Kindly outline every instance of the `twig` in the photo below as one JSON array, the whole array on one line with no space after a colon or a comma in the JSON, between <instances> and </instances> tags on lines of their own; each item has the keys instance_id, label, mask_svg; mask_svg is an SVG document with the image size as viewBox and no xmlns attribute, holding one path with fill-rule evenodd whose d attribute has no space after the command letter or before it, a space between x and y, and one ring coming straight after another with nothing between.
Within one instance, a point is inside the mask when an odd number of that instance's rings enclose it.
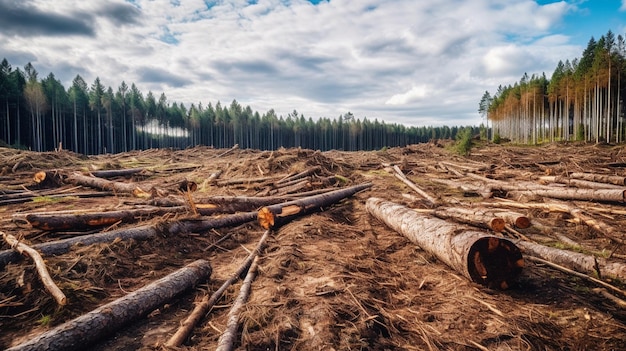
<instances>
[{"instance_id":1,"label":"twig","mask_svg":"<svg viewBox=\"0 0 626 351\"><path fill-rule=\"evenodd\" d=\"M244 262L234 274L216 291L209 297L206 294L201 301L196 305L194 309L184 322L181 325L174 335L169 339L165 345L169 347L178 347L186 340L191 333L193 329L203 317L215 304L221 297L228 287L238 280L241 276L253 263L264 246L267 238L271 230L267 230L260 239L255 249L248 256Z\"/></svg>"},{"instance_id":2,"label":"twig","mask_svg":"<svg viewBox=\"0 0 626 351\"><path fill-rule=\"evenodd\" d=\"M20 242L13 235L0 232L3 236L4 240L15 250L21 254L30 256L34 262L43 284L48 291L52 295L59 305L63 306L67 304L67 298L54 282L48 272L44 261L40 254L34 249Z\"/></svg>"}]
</instances>

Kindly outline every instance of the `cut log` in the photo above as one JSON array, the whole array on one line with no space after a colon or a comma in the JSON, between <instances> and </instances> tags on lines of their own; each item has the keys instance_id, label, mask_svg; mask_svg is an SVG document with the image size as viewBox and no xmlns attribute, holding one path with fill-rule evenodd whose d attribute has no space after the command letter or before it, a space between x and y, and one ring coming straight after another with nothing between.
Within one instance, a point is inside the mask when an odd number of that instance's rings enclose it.
<instances>
[{"instance_id":1,"label":"cut log","mask_svg":"<svg viewBox=\"0 0 626 351\"><path fill-rule=\"evenodd\" d=\"M75 173L67 177L65 181L75 184L94 188L104 190L112 191L116 193L122 193L131 194L136 197L147 198L151 198L151 193L139 187L138 184L111 181L106 179L95 177L87 176L77 173Z\"/></svg>"},{"instance_id":2,"label":"cut log","mask_svg":"<svg viewBox=\"0 0 626 351\"><path fill-rule=\"evenodd\" d=\"M251 252L243 263L236 272L215 291L211 296L205 295L201 301L197 304L192 312L186 320L181 325L174 335L170 338L166 344L169 347L178 347L186 340L191 333L193 329L222 296L226 289L237 281L250 267L254 259L259 255L265 244L266 239L269 237L270 230L266 230L253 252Z\"/></svg>"},{"instance_id":3,"label":"cut log","mask_svg":"<svg viewBox=\"0 0 626 351\"><path fill-rule=\"evenodd\" d=\"M166 209L158 208L131 209L115 211L84 213L61 213L57 214L53 213L39 214L20 214L12 216L14 220L23 218L34 228L49 231L76 230L76 231L89 230L94 228L112 225L119 222L124 222L126 223L133 222L139 217L151 217L168 213L178 213L185 212L187 208L179 206L180 207L171 207Z\"/></svg>"},{"instance_id":4,"label":"cut log","mask_svg":"<svg viewBox=\"0 0 626 351\"><path fill-rule=\"evenodd\" d=\"M366 204L367 211L373 216L410 240L426 251L431 253L444 263L472 281L492 288L507 289L520 273L524 265L524 261L520 250L509 240L494 236L426 215L419 214L404 206L378 198L369 198Z\"/></svg>"},{"instance_id":5,"label":"cut log","mask_svg":"<svg viewBox=\"0 0 626 351\"><path fill-rule=\"evenodd\" d=\"M102 306L90 312L58 326L22 344L12 347L6 351L54 351L83 350L101 338L112 333L133 321L144 316L181 293L208 279L212 271L210 264L204 260L198 260L136 291Z\"/></svg>"},{"instance_id":6,"label":"cut log","mask_svg":"<svg viewBox=\"0 0 626 351\"><path fill-rule=\"evenodd\" d=\"M601 189L620 189L625 190L624 186L586 180L577 179L573 179L569 177L563 176L543 176L539 177L540 181L548 183L558 183L580 188Z\"/></svg>"},{"instance_id":7,"label":"cut log","mask_svg":"<svg viewBox=\"0 0 626 351\"><path fill-rule=\"evenodd\" d=\"M198 199L195 204L199 213L203 215L208 215L216 213L232 213L246 211L254 211L264 206L271 205L286 201L285 197L256 197L234 196L213 196L213 197Z\"/></svg>"},{"instance_id":8,"label":"cut log","mask_svg":"<svg viewBox=\"0 0 626 351\"><path fill-rule=\"evenodd\" d=\"M398 179L404 183L410 188L420 195L427 201L430 206L435 206L438 202L436 198L433 197L429 194L420 188L406 176L398 166L394 165L389 171L391 173Z\"/></svg>"},{"instance_id":9,"label":"cut log","mask_svg":"<svg viewBox=\"0 0 626 351\"><path fill-rule=\"evenodd\" d=\"M277 181L276 182L277 185L280 184L288 183L292 181L307 177L316 173L317 172L321 171L321 167L319 166L315 166L315 167L308 169L304 171L291 176L286 177Z\"/></svg>"},{"instance_id":10,"label":"cut log","mask_svg":"<svg viewBox=\"0 0 626 351\"><path fill-rule=\"evenodd\" d=\"M54 282L49 274L44 261L39 253L34 249L20 242L12 235L0 231L5 241L15 250L21 254L30 256L34 261L37 271L44 286L57 302L58 304L62 306L67 304L67 299L65 295Z\"/></svg>"},{"instance_id":11,"label":"cut log","mask_svg":"<svg viewBox=\"0 0 626 351\"><path fill-rule=\"evenodd\" d=\"M238 149L239 149L239 144L235 144L233 147L215 156L215 158L219 158L229 154L233 152Z\"/></svg>"},{"instance_id":12,"label":"cut log","mask_svg":"<svg viewBox=\"0 0 626 351\"><path fill-rule=\"evenodd\" d=\"M126 169L103 170L95 171L90 172L93 176L101 178L127 177L144 171L144 168L130 168Z\"/></svg>"},{"instance_id":13,"label":"cut log","mask_svg":"<svg viewBox=\"0 0 626 351\"><path fill-rule=\"evenodd\" d=\"M145 240L154 237L159 234L164 235L174 235L183 232L199 232L206 231L211 229L236 225L251 221L257 218L257 212L246 212L221 217L201 220L183 220L174 222L120 229L108 232L86 235L32 245L31 247L37 250L43 255L58 255L68 252L72 246L77 244L86 245L105 242L110 242L118 238L122 240ZM20 261L21 256L12 250L0 251L0 270L9 263Z\"/></svg>"},{"instance_id":14,"label":"cut log","mask_svg":"<svg viewBox=\"0 0 626 351\"><path fill-rule=\"evenodd\" d=\"M626 281L626 264L618 262L611 262L601 257L597 257L585 254L551 247L526 241L519 241L517 244L525 253L574 270L583 273L596 276L599 272L600 277L618 279Z\"/></svg>"},{"instance_id":15,"label":"cut log","mask_svg":"<svg viewBox=\"0 0 626 351\"><path fill-rule=\"evenodd\" d=\"M234 349L235 342L239 323L239 316L247 300L250 293L252 283L256 275L258 259L260 257L256 256L253 261L243 282L240 291L231 308L228 314L227 326L224 332L218 340L218 345L215 351L230 351Z\"/></svg>"},{"instance_id":16,"label":"cut log","mask_svg":"<svg viewBox=\"0 0 626 351\"><path fill-rule=\"evenodd\" d=\"M570 178L580 179L594 182L598 182L623 186L626 185L626 177L621 176L607 175L588 173L575 172L568 174Z\"/></svg>"},{"instance_id":17,"label":"cut log","mask_svg":"<svg viewBox=\"0 0 626 351\"><path fill-rule=\"evenodd\" d=\"M505 222L511 224L520 229L525 229L530 227L532 223L528 217L522 214L516 212L510 211L493 211L493 215L497 217L504 218Z\"/></svg>"},{"instance_id":18,"label":"cut log","mask_svg":"<svg viewBox=\"0 0 626 351\"><path fill-rule=\"evenodd\" d=\"M277 227L293 218L322 208L333 204L341 200L357 193L372 186L371 182L340 189L322 194L268 206L261 208L258 213L258 221L261 226L266 229Z\"/></svg>"},{"instance_id":19,"label":"cut log","mask_svg":"<svg viewBox=\"0 0 626 351\"><path fill-rule=\"evenodd\" d=\"M451 219L459 222L473 225L479 227L490 229L496 232L502 232L505 228L506 221L493 213L483 209L473 208L441 208L433 211L433 214L440 219Z\"/></svg>"},{"instance_id":20,"label":"cut log","mask_svg":"<svg viewBox=\"0 0 626 351\"><path fill-rule=\"evenodd\" d=\"M61 174L57 171L38 171L33 177L34 182L36 183L39 188L55 188L61 186L63 183L63 178Z\"/></svg>"},{"instance_id":21,"label":"cut log","mask_svg":"<svg viewBox=\"0 0 626 351\"><path fill-rule=\"evenodd\" d=\"M554 188L552 189L537 189L529 190L509 191L507 196L509 197L518 198L524 196L534 196L547 197L556 199L571 200L593 201L604 202L613 202L624 203L624 189L594 189L572 188Z\"/></svg>"}]
</instances>

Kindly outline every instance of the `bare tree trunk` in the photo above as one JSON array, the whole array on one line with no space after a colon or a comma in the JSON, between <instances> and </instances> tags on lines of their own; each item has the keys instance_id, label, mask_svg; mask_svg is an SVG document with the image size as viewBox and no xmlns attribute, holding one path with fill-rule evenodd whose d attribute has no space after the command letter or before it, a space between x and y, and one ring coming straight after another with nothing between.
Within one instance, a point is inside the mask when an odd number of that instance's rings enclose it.
<instances>
[{"instance_id":1,"label":"bare tree trunk","mask_svg":"<svg viewBox=\"0 0 626 351\"><path fill-rule=\"evenodd\" d=\"M340 189L322 194L268 206L261 208L258 213L258 222L263 228L268 229L275 227L297 216L317 210L335 203L356 193L372 186L371 182Z\"/></svg>"},{"instance_id":2,"label":"bare tree trunk","mask_svg":"<svg viewBox=\"0 0 626 351\"><path fill-rule=\"evenodd\" d=\"M186 290L209 278L212 272L209 262L204 260L198 260L138 290L98 308L73 320L67 322L24 343L11 348L6 351L26 351L30 350L37 351L63 351L84 349L101 338L116 331L131 322L144 316L159 306Z\"/></svg>"},{"instance_id":3,"label":"bare tree trunk","mask_svg":"<svg viewBox=\"0 0 626 351\"><path fill-rule=\"evenodd\" d=\"M113 191L117 193L124 193L131 194L136 197L140 197L151 198L151 192L142 189L136 184L132 183L116 182L96 177L91 177L76 173L74 173L66 178L66 182L90 187L105 190Z\"/></svg>"},{"instance_id":4,"label":"bare tree trunk","mask_svg":"<svg viewBox=\"0 0 626 351\"><path fill-rule=\"evenodd\" d=\"M446 264L469 279L485 286L503 289L508 288L523 268L524 262L520 251L513 243L508 240L476 231L436 218L419 214L409 208L378 198L369 198L366 204L367 211L391 228L403 235L426 251L433 254Z\"/></svg>"}]
</instances>

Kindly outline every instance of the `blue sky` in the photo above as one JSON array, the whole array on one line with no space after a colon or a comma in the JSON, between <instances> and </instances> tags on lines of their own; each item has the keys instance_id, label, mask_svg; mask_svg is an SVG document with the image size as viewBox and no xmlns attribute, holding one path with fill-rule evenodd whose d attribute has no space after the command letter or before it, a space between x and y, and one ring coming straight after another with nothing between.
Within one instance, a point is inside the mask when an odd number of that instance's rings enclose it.
<instances>
[{"instance_id":1,"label":"blue sky","mask_svg":"<svg viewBox=\"0 0 626 351\"><path fill-rule=\"evenodd\" d=\"M283 117L295 109L307 117L335 117L351 111L355 116L409 125L476 125L482 122L477 110L479 101L485 91L495 92L499 85L513 84L525 73L551 75L558 61L579 57L591 36L598 38L609 30L626 36L626 0L579 0L557 1L507 0L447 0L427 1L405 0L337 0L317 1L295 0L103 0L95 1L73 0L0 0L0 58L6 57L12 65L22 67L30 61L43 77L52 71L67 88L78 73L91 85L98 75L102 82L116 90L122 81L135 84L145 93L151 91L158 96L163 91L170 102L228 104L234 99L260 113L273 109Z\"/></svg>"}]
</instances>

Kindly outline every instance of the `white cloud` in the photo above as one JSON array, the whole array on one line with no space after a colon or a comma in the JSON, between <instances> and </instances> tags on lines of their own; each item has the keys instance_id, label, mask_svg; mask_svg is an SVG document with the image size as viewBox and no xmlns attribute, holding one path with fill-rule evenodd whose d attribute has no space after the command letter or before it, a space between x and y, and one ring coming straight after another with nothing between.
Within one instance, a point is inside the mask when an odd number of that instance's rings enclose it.
<instances>
[{"instance_id":1,"label":"white cloud","mask_svg":"<svg viewBox=\"0 0 626 351\"><path fill-rule=\"evenodd\" d=\"M626 11L626 0L622 0L621 3L621 5L619 11Z\"/></svg>"},{"instance_id":2,"label":"white cloud","mask_svg":"<svg viewBox=\"0 0 626 351\"><path fill-rule=\"evenodd\" d=\"M0 48L16 57L37 57L33 63L37 69L49 69L59 76L67 88L75 74L81 74L90 85L97 76L115 89L124 80L130 85L133 81L145 93L151 89L157 95L163 90L169 99L187 104L200 102L228 104L234 99L262 113L271 107L284 116L295 109L309 117L335 117L350 110L357 116L410 124L446 124L451 120L481 123L475 107L483 93L522 75L553 70L559 59L573 58L581 52L553 29L570 9L566 1L541 6L531 0L417 1L412 0L382 1L331 0L315 6L306 1L258 0L254 5L242 0L212 2L197 0L180 1L177 6L168 0L135 0L140 15L129 22L130 10L114 19L98 17L103 8L130 4L119 0L99 1L63 0L54 2L55 11L81 12L93 15L95 36L75 38L59 36L4 36L0 29ZM28 2L44 11L52 9L49 1L35 0ZM69 72L67 68L81 67L82 71ZM165 33L169 33L169 43L162 40ZM11 62L15 66L26 62Z\"/></svg>"}]
</instances>

